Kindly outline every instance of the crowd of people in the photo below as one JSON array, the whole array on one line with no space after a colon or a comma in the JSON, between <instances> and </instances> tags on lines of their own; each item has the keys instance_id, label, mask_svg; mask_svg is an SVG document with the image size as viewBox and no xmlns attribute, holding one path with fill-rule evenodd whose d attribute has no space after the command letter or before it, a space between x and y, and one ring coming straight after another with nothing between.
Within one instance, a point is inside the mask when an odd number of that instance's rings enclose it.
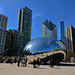
<instances>
[{"instance_id":1,"label":"crowd of people","mask_svg":"<svg viewBox=\"0 0 75 75\"><path fill-rule=\"evenodd\" d=\"M28 61L27 57L25 58L20 58L16 59L15 57L14 61L12 57L10 61L11 65L14 63L17 63L17 66L20 67L20 66L25 67L27 66L27 59ZM60 64L60 60L59 59L57 60L53 59L49 59L49 67L52 67L53 69L54 65L59 65ZM34 59L33 62L33 68L39 68L39 67L41 63L40 58L37 58L37 60Z\"/></svg>"},{"instance_id":2,"label":"crowd of people","mask_svg":"<svg viewBox=\"0 0 75 75\"><path fill-rule=\"evenodd\" d=\"M25 58L18 58L16 61L16 58L13 62L13 58L11 58L11 62L10 60L11 66L15 60L15 64L17 61L17 66L20 67L20 66L25 67L27 66L27 60L29 59ZM37 60L34 59L33 62L33 68L39 68L41 62L39 57L38 59L37 57Z\"/></svg>"},{"instance_id":3,"label":"crowd of people","mask_svg":"<svg viewBox=\"0 0 75 75\"><path fill-rule=\"evenodd\" d=\"M22 67L23 65L23 67L27 66L27 60L29 59L25 58L21 59L19 58L17 61L18 64L17 65L18 67L19 65L20 67L20 62Z\"/></svg>"},{"instance_id":4,"label":"crowd of people","mask_svg":"<svg viewBox=\"0 0 75 75\"><path fill-rule=\"evenodd\" d=\"M23 67L27 66L27 60L29 59L25 58L19 58L14 60L12 57L10 61L11 65L14 63L17 63L18 68L19 66L23 66Z\"/></svg>"}]
</instances>

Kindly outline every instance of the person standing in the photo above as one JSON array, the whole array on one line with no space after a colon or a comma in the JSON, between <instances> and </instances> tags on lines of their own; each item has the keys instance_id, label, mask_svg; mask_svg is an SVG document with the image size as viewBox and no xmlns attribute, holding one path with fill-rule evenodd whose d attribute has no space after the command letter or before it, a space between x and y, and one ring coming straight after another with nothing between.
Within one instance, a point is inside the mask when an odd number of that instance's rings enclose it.
<instances>
[{"instance_id":1,"label":"person standing","mask_svg":"<svg viewBox=\"0 0 75 75\"><path fill-rule=\"evenodd\" d=\"M17 60L18 64L17 66L20 66L20 58Z\"/></svg>"},{"instance_id":2,"label":"person standing","mask_svg":"<svg viewBox=\"0 0 75 75\"><path fill-rule=\"evenodd\" d=\"M33 68L35 68L35 67L36 62L34 58L33 63Z\"/></svg>"},{"instance_id":3,"label":"person standing","mask_svg":"<svg viewBox=\"0 0 75 75\"><path fill-rule=\"evenodd\" d=\"M39 68L39 64L40 64L38 57L37 59L37 68Z\"/></svg>"},{"instance_id":4,"label":"person standing","mask_svg":"<svg viewBox=\"0 0 75 75\"><path fill-rule=\"evenodd\" d=\"M11 58L11 66L13 63L13 58Z\"/></svg>"},{"instance_id":5,"label":"person standing","mask_svg":"<svg viewBox=\"0 0 75 75\"><path fill-rule=\"evenodd\" d=\"M56 60L58 61L58 65L60 66L60 59Z\"/></svg>"},{"instance_id":6,"label":"person standing","mask_svg":"<svg viewBox=\"0 0 75 75\"><path fill-rule=\"evenodd\" d=\"M27 65L27 61L28 59L26 57L26 67Z\"/></svg>"},{"instance_id":7,"label":"person standing","mask_svg":"<svg viewBox=\"0 0 75 75\"><path fill-rule=\"evenodd\" d=\"M49 67L51 67L51 60L49 58Z\"/></svg>"},{"instance_id":8,"label":"person standing","mask_svg":"<svg viewBox=\"0 0 75 75\"><path fill-rule=\"evenodd\" d=\"M22 57L20 61L21 62L21 66L23 66L23 62L22 59L23 61Z\"/></svg>"},{"instance_id":9,"label":"person standing","mask_svg":"<svg viewBox=\"0 0 75 75\"><path fill-rule=\"evenodd\" d=\"M16 59L15 57L14 63L16 63Z\"/></svg>"},{"instance_id":10,"label":"person standing","mask_svg":"<svg viewBox=\"0 0 75 75\"><path fill-rule=\"evenodd\" d=\"M23 59L23 67L27 66L26 65L26 61L24 57Z\"/></svg>"}]
</instances>

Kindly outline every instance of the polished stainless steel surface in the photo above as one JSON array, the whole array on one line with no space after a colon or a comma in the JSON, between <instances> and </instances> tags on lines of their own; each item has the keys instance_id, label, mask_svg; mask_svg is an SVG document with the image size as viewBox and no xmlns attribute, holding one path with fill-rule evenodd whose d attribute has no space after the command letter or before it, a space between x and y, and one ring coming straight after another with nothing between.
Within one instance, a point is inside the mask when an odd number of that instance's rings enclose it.
<instances>
[{"instance_id":1,"label":"polished stainless steel surface","mask_svg":"<svg viewBox=\"0 0 75 75\"><path fill-rule=\"evenodd\" d=\"M33 39L32 41L28 42L24 49L24 51L29 51L34 54L35 53L39 53L51 50L58 49L65 49L65 47L63 43L55 39L48 37L43 37L41 38Z\"/></svg>"}]
</instances>

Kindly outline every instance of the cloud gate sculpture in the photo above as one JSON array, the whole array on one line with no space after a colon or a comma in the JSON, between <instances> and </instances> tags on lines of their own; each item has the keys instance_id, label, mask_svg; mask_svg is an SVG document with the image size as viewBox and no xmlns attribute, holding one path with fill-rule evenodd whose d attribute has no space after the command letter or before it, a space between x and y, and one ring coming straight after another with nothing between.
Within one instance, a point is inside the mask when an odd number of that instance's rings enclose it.
<instances>
[{"instance_id":1,"label":"cloud gate sculpture","mask_svg":"<svg viewBox=\"0 0 75 75\"><path fill-rule=\"evenodd\" d=\"M58 60L58 58L61 62L66 56L66 55L64 51L65 50L65 46L62 42L57 40L53 38L48 37L44 37L42 38L38 38L31 40L33 41L28 42L24 49L24 54L26 51L29 52L31 54L29 58L32 57L31 59L32 61L32 58L40 57L41 61L44 62L50 60L48 59L53 59Z\"/></svg>"}]
</instances>

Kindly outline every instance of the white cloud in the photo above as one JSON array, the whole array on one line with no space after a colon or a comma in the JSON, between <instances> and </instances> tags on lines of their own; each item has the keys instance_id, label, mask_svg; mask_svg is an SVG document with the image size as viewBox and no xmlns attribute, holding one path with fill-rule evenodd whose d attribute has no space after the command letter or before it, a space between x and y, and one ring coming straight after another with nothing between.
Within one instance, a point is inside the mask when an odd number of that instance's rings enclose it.
<instances>
[{"instance_id":1,"label":"white cloud","mask_svg":"<svg viewBox=\"0 0 75 75\"><path fill-rule=\"evenodd\" d=\"M33 19L34 18L38 17L42 15L41 11L40 13L37 13L33 15Z\"/></svg>"}]
</instances>

